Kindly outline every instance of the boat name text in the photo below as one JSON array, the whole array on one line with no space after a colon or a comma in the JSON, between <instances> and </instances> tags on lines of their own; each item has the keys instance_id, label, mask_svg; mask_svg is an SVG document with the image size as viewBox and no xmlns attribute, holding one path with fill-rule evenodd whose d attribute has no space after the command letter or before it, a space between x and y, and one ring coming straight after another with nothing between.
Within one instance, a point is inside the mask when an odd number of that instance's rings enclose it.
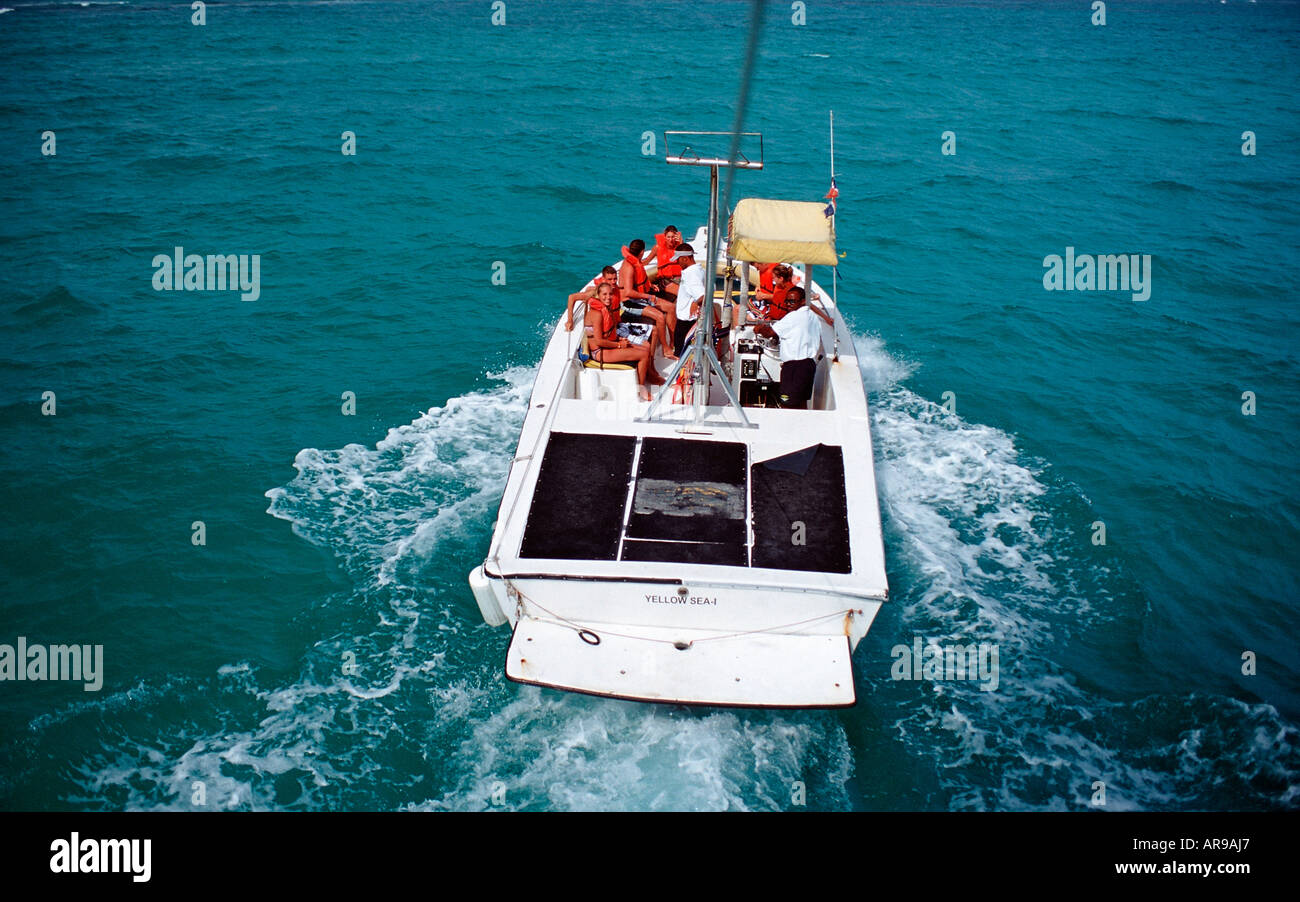
<instances>
[{"instance_id":1,"label":"boat name text","mask_svg":"<svg viewBox=\"0 0 1300 902\"><path fill-rule=\"evenodd\" d=\"M655 604L688 605L717 605L717 597L670 595L656 595L649 594L645 596L647 603Z\"/></svg>"}]
</instances>

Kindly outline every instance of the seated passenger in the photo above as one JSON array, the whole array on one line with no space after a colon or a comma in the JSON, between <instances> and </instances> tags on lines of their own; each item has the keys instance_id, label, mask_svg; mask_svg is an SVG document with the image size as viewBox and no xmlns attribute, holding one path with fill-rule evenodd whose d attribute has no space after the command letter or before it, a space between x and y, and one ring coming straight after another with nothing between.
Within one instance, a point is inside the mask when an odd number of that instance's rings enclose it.
<instances>
[{"instance_id":1,"label":"seated passenger","mask_svg":"<svg viewBox=\"0 0 1300 902\"><path fill-rule=\"evenodd\" d=\"M670 225L665 228L664 232L655 236L655 248L641 259L643 263L649 262L652 252L657 264L656 276L653 286L662 296L670 300L675 300L681 279L682 267L673 259L682 242L681 235L676 226Z\"/></svg>"},{"instance_id":2,"label":"seated passenger","mask_svg":"<svg viewBox=\"0 0 1300 902\"><path fill-rule=\"evenodd\" d=\"M568 298L566 326L566 331L572 331L573 325L573 309L577 300L590 300L596 297L599 288L602 283L609 284L613 290L614 311L618 311L618 306L621 302L621 293L618 286L617 272L613 266L606 265L602 270L601 275L594 280L592 287L572 294Z\"/></svg>"},{"instance_id":3,"label":"seated passenger","mask_svg":"<svg viewBox=\"0 0 1300 902\"><path fill-rule=\"evenodd\" d=\"M790 308L777 322L756 324L754 328L757 334L779 339L779 355L781 363L779 394L781 408L806 409L811 394L816 372L816 357L821 344L822 328L814 315L834 327L833 320L819 308L804 305L805 295L803 288L791 287L783 300Z\"/></svg>"},{"instance_id":4,"label":"seated passenger","mask_svg":"<svg viewBox=\"0 0 1300 902\"><path fill-rule=\"evenodd\" d=\"M660 344L665 350L665 356L669 359L676 359L672 351L671 334L676 325L674 304L650 293L650 283L640 256L645 249L645 243L640 239L635 239L622 248L623 264L618 274L618 286L629 316L625 321L649 323L657 329Z\"/></svg>"},{"instance_id":5,"label":"seated passenger","mask_svg":"<svg viewBox=\"0 0 1300 902\"><path fill-rule=\"evenodd\" d=\"M750 296L746 300L748 309L752 315L765 320L767 316L768 301L759 295L764 291L769 297L774 288L773 271L779 264L775 263L755 263L751 265L758 270L759 279L757 284L751 283L749 287Z\"/></svg>"},{"instance_id":6,"label":"seated passenger","mask_svg":"<svg viewBox=\"0 0 1300 902\"><path fill-rule=\"evenodd\" d=\"M793 270L788 264L778 264L773 269L773 289L769 292L761 288L756 292L755 301L750 303L750 309L756 314L774 321L779 320L796 308L789 306L789 292L796 290L793 281Z\"/></svg>"},{"instance_id":7,"label":"seated passenger","mask_svg":"<svg viewBox=\"0 0 1300 902\"><path fill-rule=\"evenodd\" d=\"M659 347L663 346L660 333L654 329L654 321L649 317L643 316L638 312L623 312L620 317L620 309L622 294L618 284L618 274L614 267L607 265L593 283L592 287L572 294L568 298L567 315L565 325L566 331L572 331L574 305L579 300L586 300L590 306L602 285L608 285L612 290L612 301L613 305L610 309L619 320L619 337L626 338L634 345L648 344L652 360Z\"/></svg>"},{"instance_id":8,"label":"seated passenger","mask_svg":"<svg viewBox=\"0 0 1300 902\"><path fill-rule=\"evenodd\" d=\"M603 281L596 289L596 296L588 300L584 325L588 352L592 360L600 364L630 363L636 366L640 400L651 400L647 385L661 385L665 382L653 366L653 331L650 340L638 346L628 338L619 338L618 318L613 286ZM567 326L571 329L571 318Z\"/></svg>"}]
</instances>

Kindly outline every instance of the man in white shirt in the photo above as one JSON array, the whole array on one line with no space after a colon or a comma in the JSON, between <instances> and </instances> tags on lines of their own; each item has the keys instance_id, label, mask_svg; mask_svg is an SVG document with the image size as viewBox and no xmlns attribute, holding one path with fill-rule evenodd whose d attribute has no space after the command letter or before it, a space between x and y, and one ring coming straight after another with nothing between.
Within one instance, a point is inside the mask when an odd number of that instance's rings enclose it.
<instances>
[{"instance_id":1,"label":"man in white shirt","mask_svg":"<svg viewBox=\"0 0 1300 902\"><path fill-rule=\"evenodd\" d=\"M806 305L804 288L792 287L786 295L785 302L790 312L780 319L769 324L760 323L755 326L755 333L776 338L780 341L779 353L781 366L779 395L781 408L806 409L811 394L816 371L816 358L820 349L822 330L818 318L833 326L833 320L819 309Z\"/></svg>"},{"instance_id":2,"label":"man in white shirt","mask_svg":"<svg viewBox=\"0 0 1300 902\"><path fill-rule=\"evenodd\" d=\"M673 260L681 265L682 271L676 299L676 316L677 322L674 332L674 353L680 357L688 333L695 326L703 301L706 283L704 267L695 262L693 247L688 244L680 244ZM715 323L718 315L715 309Z\"/></svg>"}]
</instances>

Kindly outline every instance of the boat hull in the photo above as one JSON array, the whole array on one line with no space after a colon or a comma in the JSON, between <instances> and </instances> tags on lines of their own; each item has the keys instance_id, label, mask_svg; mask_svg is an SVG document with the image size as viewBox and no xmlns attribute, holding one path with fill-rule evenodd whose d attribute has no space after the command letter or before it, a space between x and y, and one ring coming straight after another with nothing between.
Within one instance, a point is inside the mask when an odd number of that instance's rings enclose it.
<instances>
[{"instance_id":1,"label":"boat hull","mask_svg":"<svg viewBox=\"0 0 1300 902\"><path fill-rule=\"evenodd\" d=\"M714 384L702 419L688 423L689 404L669 404L652 420L636 397L634 373L594 371L578 362L578 334L558 323L539 369L486 560L470 579L484 621L513 627L504 672L516 682L637 701L741 707L843 707L856 702L851 657L888 596L866 398L849 331L828 297L812 286L834 321L824 329L812 410L746 408L742 423Z\"/></svg>"}]
</instances>

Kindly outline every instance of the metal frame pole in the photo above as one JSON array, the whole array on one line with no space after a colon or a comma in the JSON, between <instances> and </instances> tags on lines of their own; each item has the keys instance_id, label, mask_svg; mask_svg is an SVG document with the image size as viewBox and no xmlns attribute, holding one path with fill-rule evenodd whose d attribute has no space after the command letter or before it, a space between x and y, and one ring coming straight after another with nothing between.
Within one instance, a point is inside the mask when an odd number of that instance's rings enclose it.
<instances>
[{"instance_id":1,"label":"metal frame pole","mask_svg":"<svg viewBox=\"0 0 1300 902\"><path fill-rule=\"evenodd\" d=\"M665 386L654 399L644 415L636 418L636 422L651 422L668 394L669 389L689 360L693 363L692 416L686 427L701 427L709 425L737 426L733 423L708 423L705 419L712 374L716 374L731 404L739 415L743 428L758 428L747 417L713 349L716 270L720 242L718 189L719 185L718 168L723 167L762 170L762 134L755 132L696 132L666 131L664 135L667 148L669 136L718 135L733 135L733 147L728 159L700 157L685 147L678 155L668 154L665 159L669 164L706 165L710 166L710 197L708 221L706 228L705 291L699 315L704 322L697 321L690 355L684 353L673 368ZM742 136L758 137L760 158L758 162L751 161L738 151L737 146ZM747 261L746 274L742 279L742 287L747 281ZM732 310L733 321L737 312ZM729 293L729 280L725 286Z\"/></svg>"},{"instance_id":2,"label":"metal frame pole","mask_svg":"<svg viewBox=\"0 0 1300 902\"><path fill-rule=\"evenodd\" d=\"M712 348L714 292L716 282L718 198L718 166L713 164L710 168L710 198L707 231L707 249L705 269L705 291L696 330L696 336L692 424L698 426L704 421L704 410L708 400L711 373L705 353L705 348Z\"/></svg>"}]
</instances>

